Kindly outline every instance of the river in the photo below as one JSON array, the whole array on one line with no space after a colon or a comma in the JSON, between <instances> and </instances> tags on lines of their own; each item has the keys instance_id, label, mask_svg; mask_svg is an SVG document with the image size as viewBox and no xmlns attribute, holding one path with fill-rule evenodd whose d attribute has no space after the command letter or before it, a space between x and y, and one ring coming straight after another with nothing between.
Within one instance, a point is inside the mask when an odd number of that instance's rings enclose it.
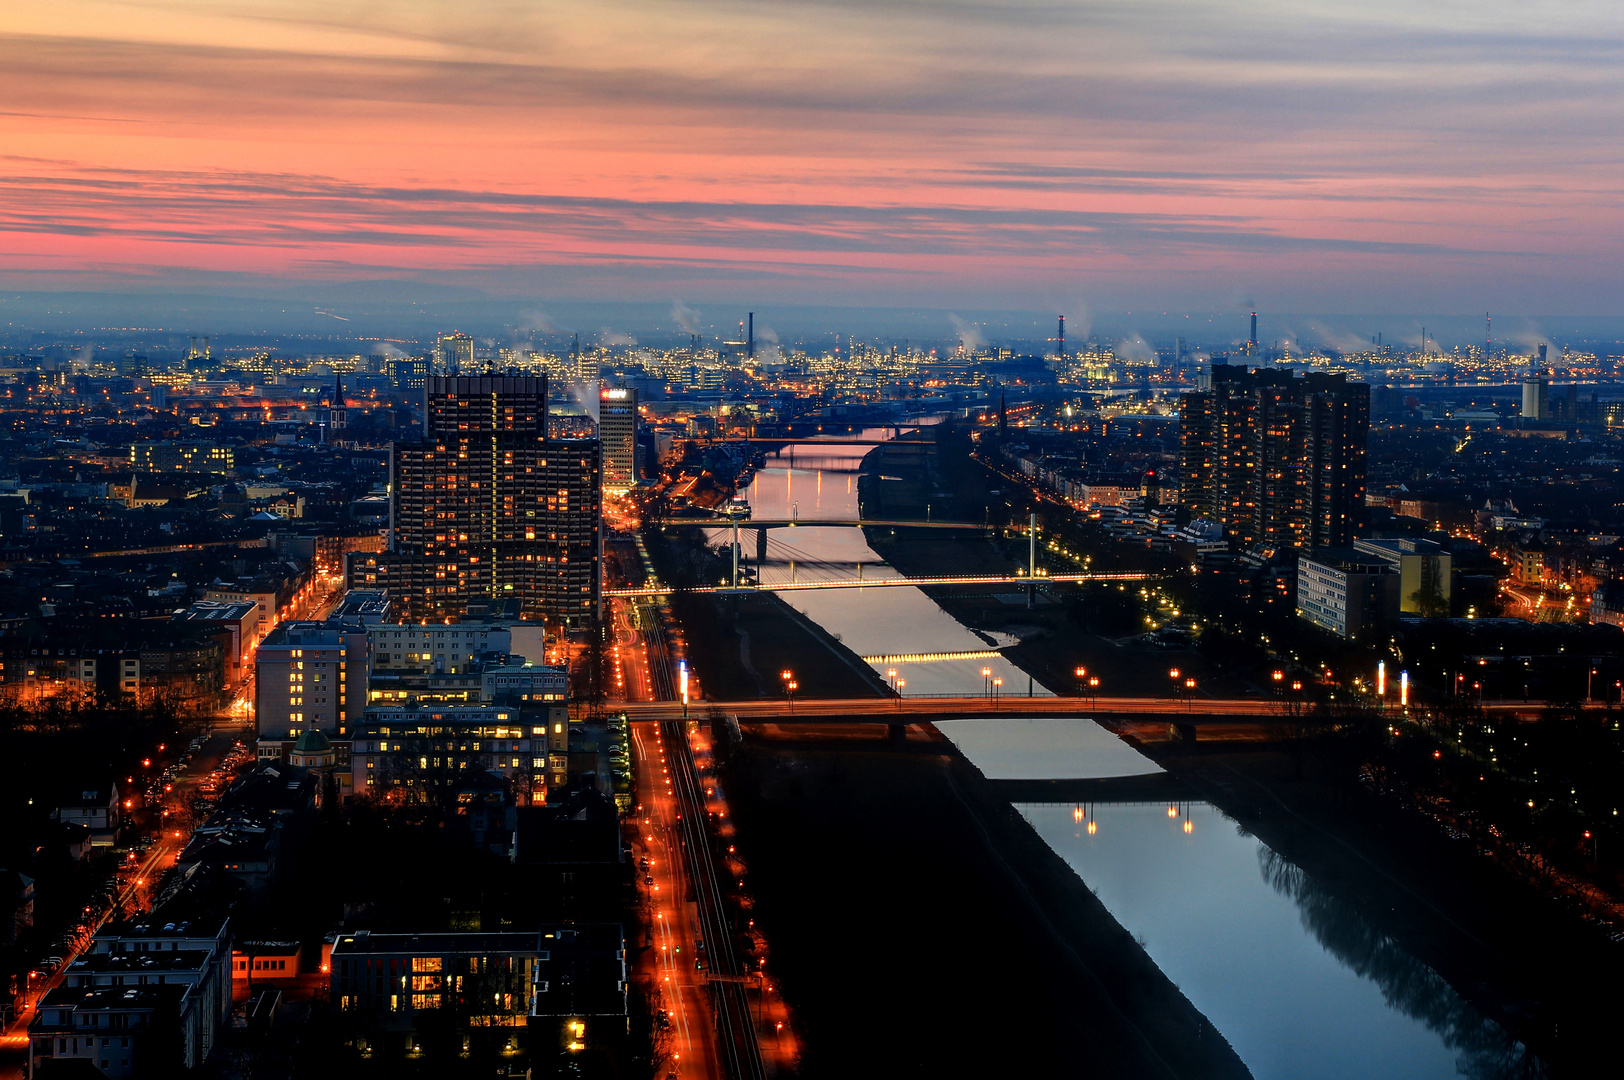
<instances>
[{"instance_id":1,"label":"river","mask_svg":"<svg viewBox=\"0 0 1624 1080\"><path fill-rule=\"evenodd\" d=\"M1206 803L1021 807L1020 811L1231 1044L1258 1080L1353 1080L1370 1077L1422 1080L1460 1076L1512 1076L1523 1060L1522 1048L1457 995L1444 980L1363 919L1358 912ZM938 725L987 776L995 778L1087 778L1159 773L1159 767L1089 719L969 720ZM917 588L884 588L780 594L859 655L986 651L989 643L957 622ZM813 521L857 519L857 474L868 446L800 442L769 459L744 492L755 516ZM762 584L837 577L896 578L855 528L809 525L770 533ZM894 668L906 694L984 693L991 678L1003 680L1003 693L1027 693L1028 677L1001 656L872 665L883 674Z\"/></svg>"}]
</instances>

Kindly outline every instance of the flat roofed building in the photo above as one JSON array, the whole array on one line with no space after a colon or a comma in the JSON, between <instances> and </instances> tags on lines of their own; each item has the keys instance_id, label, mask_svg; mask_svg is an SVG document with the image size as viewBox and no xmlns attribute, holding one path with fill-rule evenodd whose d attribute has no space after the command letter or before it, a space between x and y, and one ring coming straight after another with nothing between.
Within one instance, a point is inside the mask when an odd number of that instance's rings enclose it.
<instances>
[{"instance_id":1,"label":"flat roofed building","mask_svg":"<svg viewBox=\"0 0 1624 1080\"><path fill-rule=\"evenodd\" d=\"M153 1054L153 1039L179 1040L180 1063L189 1069L202 1065L213 1048L219 1031L229 1022L231 1007L229 931L224 919L190 923L140 923L97 935L90 950L68 967L62 985L46 994L28 1028L29 1076L49 1062L87 1061L112 1080L152 1074L140 1058Z\"/></svg>"},{"instance_id":2,"label":"flat roofed building","mask_svg":"<svg viewBox=\"0 0 1624 1080\"><path fill-rule=\"evenodd\" d=\"M366 629L313 622L297 622L280 624L256 650L255 716L260 739L295 740L305 731L315 727L332 737L345 738L365 707L368 640ZM350 692L351 678L359 685Z\"/></svg>"},{"instance_id":3,"label":"flat roofed building","mask_svg":"<svg viewBox=\"0 0 1624 1080\"><path fill-rule=\"evenodd\" d=\"M466 670L481 657L492 653L507 654L511 651L512 632L506 626L480 622L461 622L453 624L420 625L407 623L379 625L368 630L373 672L428 672L454 674Z\"/></svg>"},{"instance_id":4,"label":"flat roofed building","mask_svg":"<svg viewBox=\"0 0 1624 1080\"><path fill-rule=\"evenodd\" d=\"M637 484L637 461L638 395L635 389L620 387L600 389L599 399L599 439L602 449L602 482L604 491L613 494L624 494Z\"/></svg>"},{"instance_id":5,"label":"flat roofed building","mask_svg":"<svg viewBox=\"0 0 1624 1080\"><path fill-rule=\"evenodd\" d=\"M616 1020L622 1036L627 1012L628 979L624 930L619 924L546 925L534 932L382 934L363 931L339 936L330 957L329 1000L342 1012L365 1012L385 1031L404 1033L425 1021L453 1015L470 1027L528 1027L558 1040L557 1049L565 1049L564 1039L579 1041L578 1050L592 1044L593 1021ZM533 1047L540 1054L550 1052L543 1044Z\"/></svg>"},{"instance_id":6,"label":"flat roofed building","mask_svg":"<svg viewBox=\"0 0 1624 1080\"><path fill-rule=\"evenodd\" d=\"M1453 593L1452 555L1438 543L1422 539L1404 537L1388 539L1371 538L1355 540L1353 547L1360 553L1382 559L1399 575L1400 612L1434 616L1449 615Z\"/></svg>"},{"instance_id":7,"label":"flat roofed building","mask_svg":"<svg viewBox=\"0 0 1624 1080\"><path fill-rule=\"evenodd\" d=\"M341 1012L368 1013L384 1031L409 1032L421 1021L456 1014L469 1026L526 1027L533 970L541 951L541 935L534 932L475 933L358 933L339 935L330 954L329 1000Z\"/></svg>"},{"instance_id":8,"label":"flat roofed building","mask_svg":"<svg viewBox=\"0 0 1624 1080\"><path fill-rule=\"evenodd\" d=\"M1397 620L1399 609L1399 575L1382 559L1350 549L1328 549L1311 556L1299 556L1297 571L1297 611L1299 616L1316 625L1349 640L1367 640Z\"/></svg>"},{"instance_id":9,"label":"flat roofed building","mask_svg":"<svg viewBox=\"0 0 1624 1080\"><path fill-rule=\"evenodd\" d=\"M226 446L161 441L138 443L131 445L129 460L132 468L143 472L188 472L231 473L234 468L234 449Z\"/></svg>"},{"instance_id":10,"label":"flat roofed building","mask_svg":"<svg viewBox=\"0 0 1624 1080\"><path fill-rule=\"evenodd\" d=\"M566 776L569 726L563 705L537 717L511 706L472 705L368 708L362 723L354 731L350 761L355 792L380 794L390 789L403 789L407 798L425 800L473 771L489 772L514 785L517 801L532 802L544 800L550 776L557 775L560 783Z\"/></svg>"}]
</instances>

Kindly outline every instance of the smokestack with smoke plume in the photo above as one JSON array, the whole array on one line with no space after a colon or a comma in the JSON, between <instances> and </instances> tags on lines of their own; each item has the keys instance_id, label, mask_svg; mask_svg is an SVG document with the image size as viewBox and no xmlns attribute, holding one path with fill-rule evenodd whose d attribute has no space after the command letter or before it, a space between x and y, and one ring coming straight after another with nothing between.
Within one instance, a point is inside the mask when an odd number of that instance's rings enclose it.
<instances>
[{"instance_id":1,"label":"smokestack with smoke plume","mask_svg":"<svg viewBox=\"0 0 1624 1080\"><path fill-rule=\"evenodd\" d=\"M949 314L949 318L959 339L962 348L967 352L973 352L986 348L988 343L978 327L954 314Z\"/></svg>"},{"instance_id":2,"label":"smokestack with smoke plume","mask_svg":"<svg viewBox=\"0 0 1624 1080\"><path fill-rule=\"evenodd\" d=\"M700 315L698 311L686 305L680 301L675 301L671 307L671 317L686 334L697 335L701 333L698 322Z\"/></svg>"}]
</instances>

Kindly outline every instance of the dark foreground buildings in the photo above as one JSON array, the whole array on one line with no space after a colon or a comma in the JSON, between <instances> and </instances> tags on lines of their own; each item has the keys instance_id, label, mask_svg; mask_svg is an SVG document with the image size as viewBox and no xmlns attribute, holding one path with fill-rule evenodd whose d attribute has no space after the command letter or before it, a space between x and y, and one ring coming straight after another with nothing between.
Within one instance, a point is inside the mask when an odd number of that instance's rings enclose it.
<instances>
[{"instance_id":1,"label":"dark foreground buildings","mask_svg":"<svg viewBox=\"0 0 1624 1080\"><path fill-rule=\"evenodd\" d=\"M1259 542L1287 548L1312 549L1350 545L1364 501L1366 447L1369 419L1369 385L1348 382L1342 374L1310 373L1296 378L1289 369L1267 370L1217 364L1211 368L1211 388L1183 395L1180 407L1183 502L1196 515L1222 524L1234 542L1244 547Z\"/></svg>"},{"instance_id":2,"label":"dark foreground buildings","mask_svg":"<svg viewBox=\"0 0 1624 1080\"><path fill-rule=\"evenodd\" d=\"M544 377L482 376L427 378L423 439L393 444L391 459L391 541L387 553L357 553L350 561L350 586L387 589L404 607L400 613L406 621L457 619L477 599L518 600L525 617L575 627L593 620L600 596L600 454L598 440L549 440L547 436L547 385Z\"/></svg>"}]
</instances>

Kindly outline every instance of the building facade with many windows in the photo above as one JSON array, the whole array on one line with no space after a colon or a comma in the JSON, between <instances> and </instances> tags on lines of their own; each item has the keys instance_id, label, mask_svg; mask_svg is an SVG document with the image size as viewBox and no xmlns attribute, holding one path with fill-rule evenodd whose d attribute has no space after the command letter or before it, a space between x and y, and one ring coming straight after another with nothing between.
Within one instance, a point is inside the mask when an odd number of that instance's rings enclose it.
<instances>
[{"instance_id":1,"label":"building facade with many windows","mask_svg":"<svg viewBox=\"0 0 1624 1080\"><path fill-rule=\"evenodd\" d=\"M425 435L418 442L393 444L391 456L391 544L387 553L354 553L349 562L350 586L387 589L399 603L404 621L459 619L475 601L518 600L526 617L573 627L596 618L600 596L599 516L601 505L599 443L595 440L550 440L547 436L547 381L537 376L430 377L425 390Z\"/></svg>"},{"instance_id":2,"label":"building facade with many windows","mask_svg":"<svg viewBox=\"0 0 1624 1080\"><path fill-rule=\"evenodd\" d=\"M1240 546L1262 543L1308 550L1350 545L1364 501L1369 410L1369 385L1347 382L1345 375L1313 372L1297 378L1290 369L1264 370L1218 364L1211 368L1210 388L1183 395L1180 406L1182 501L1196 516L1219 522Z\"/></svg>"},{"instance_id":3,"label":"building facade with many windows","mask_svg":"<svg viewBox=\"0 0 1624 1080\"><path fill-rule=\"evenodd\" d=\"M599 438L602 448L602 480L604 491L613 494L624 494L637 484L637 461L638 395L634 388L606 388L599 390Z\"/></svg>"}]
</instances>

